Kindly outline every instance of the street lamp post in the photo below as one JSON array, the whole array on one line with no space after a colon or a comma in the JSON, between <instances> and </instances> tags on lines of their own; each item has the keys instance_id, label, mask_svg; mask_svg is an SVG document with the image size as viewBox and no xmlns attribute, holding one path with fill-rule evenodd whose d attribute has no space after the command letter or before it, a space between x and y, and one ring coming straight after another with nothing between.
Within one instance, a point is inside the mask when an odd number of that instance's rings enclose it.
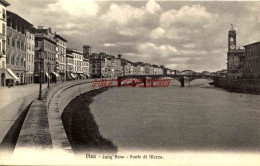
<instances>
[{"instance_id":1,"label":"street lamp post","mask_svg":"<svg viewBox=\"0 0 260 166\"><path fill-rule=\"evenodd\" d=\"M39 61L40 66L39 77L40 81L39 94L38 100L43 100L42 93L42 65L43 61L42 63L43 60L43 56L45 56L41 54L43 53L41 49L39 51L39 57L40 63Z\"/></svg>"},{"instance_id":2,"label":"street lamp post","mask_svg":"<svg viewBox=\"0 0 260 166\"><path fill-rule=\"evenodd\" d=\"M50 82L50 69L51 63L49 62L47 63L48 71L48 88L50 88L50 84L49 86Z\"/></svg>"}]
</instances>

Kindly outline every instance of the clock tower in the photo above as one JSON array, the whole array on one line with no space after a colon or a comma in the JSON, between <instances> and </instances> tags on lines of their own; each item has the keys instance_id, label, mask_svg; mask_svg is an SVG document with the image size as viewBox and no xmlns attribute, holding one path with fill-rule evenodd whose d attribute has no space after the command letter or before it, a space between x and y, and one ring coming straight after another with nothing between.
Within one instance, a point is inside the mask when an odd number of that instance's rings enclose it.
<instances>
[{"instance_id":1,"label":"clock tower","mask_svg":"<svg viewBox=\"0 0 260 166\"><path fill-rule=\"evenodd\" d=\"M245 50L241 49L237 49L236 44L236 30L234 30L233 26L231 23L231 28L228 33L228 44L227 61L227 76L231 78L237 78L242 77L243 68L244 64L244 54Z\"/></svg>"},{"instance_id":2,"label":"clock tower","mask_svg":"<svg viewBox=\"0 0 260 166\"><path fill-rule=\"evenodd\" d=\"M234 30L233 25L232 23L231 26L231 30L229 30L228 37L228 51L232 51L236 50L236 30Z\"/></svg>"}]
</instances>

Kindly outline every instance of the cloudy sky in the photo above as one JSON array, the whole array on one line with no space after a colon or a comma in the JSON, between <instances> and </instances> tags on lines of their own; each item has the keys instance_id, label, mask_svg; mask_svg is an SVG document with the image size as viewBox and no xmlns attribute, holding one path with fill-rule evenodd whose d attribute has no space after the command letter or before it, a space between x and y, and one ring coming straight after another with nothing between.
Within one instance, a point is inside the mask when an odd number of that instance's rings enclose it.
<instances>
[{"instance_id":1,"label":"cloudy sky","mask_svg":"<svg viewBox=\"0 0 260 166\"><path fill-rule=\"evenodd\" d=\"M238 34L237 45L240 46L255 42L260 41L260 2L207 2L203 1L197 2L153 1L105 1L83 0L8 0L11 4L8 10L15 12L31 23L36 27L41 24L46 27L50 27L55 31L69 40L68 46L81 50L84 44L88 44L93 47L92 52L104 52L115 55L122 54L126 58L133 61L142 61L155 64L162 64L172 69L184 70L185 69L192 69L198 71L214 71L226 68L227 36L231 23L234 24Z\"/></svg>"}]
</instances>

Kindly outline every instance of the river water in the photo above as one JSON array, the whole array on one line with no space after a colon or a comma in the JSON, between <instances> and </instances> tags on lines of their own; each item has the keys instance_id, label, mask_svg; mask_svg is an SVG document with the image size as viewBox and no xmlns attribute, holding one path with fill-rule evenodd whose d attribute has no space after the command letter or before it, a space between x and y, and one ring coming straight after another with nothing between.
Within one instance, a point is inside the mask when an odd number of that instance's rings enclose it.
<instances>
[{"instance_id":1,"label":"river water","mask_svg":"<svg viewBox=\"0 0 260 166\"><path fill-rule=\"evenodd\" d=\"M100 95L94 97L94 102L89 106L93 114L103 137L111 139L120 151L138 150L141 151L161 150L165 151L188 150L224 150L247 151L260 151L260 95L233 93L206 85L206 80L193 80L190 87L181 88L179 82L172 80L170 86L158 88L118 87L111 88Z\"/></svg>"}]
</instances>

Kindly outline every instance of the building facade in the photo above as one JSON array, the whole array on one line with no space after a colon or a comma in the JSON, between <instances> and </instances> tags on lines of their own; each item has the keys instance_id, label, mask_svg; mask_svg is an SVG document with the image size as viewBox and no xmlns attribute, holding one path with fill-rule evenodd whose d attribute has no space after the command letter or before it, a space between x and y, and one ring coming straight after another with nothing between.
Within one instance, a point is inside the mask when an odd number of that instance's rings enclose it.
<instances>
[{"instance_id":1,"label":"building facade","mask_svg":"<svg viewBox=\"0 0 260 166\"><path fill-rule=\"evenodd\" d=\"M163 73L163 69L157 65L153 65L153 70L154 68L153 74L156 75L162 75Z\"/></svg>"},{"instance_id":2,"label":"building facade","mask_svg":"<svg viewBox=\"0 0 260 166\"><path fill-rule=\"evenodd\" d=\"M260 41L255 43L254 43L244 46L245 48L245 57L244 68L243 77L248 78L252 78L259 79L260 77Z\"/></svg>"},{"instance_id":3,"label":"building facade","mask_svg":"<svg viewBox=\"0 0 260 166\"><path fill-rule=\"evenodd\" d=\"M133 75L134 71L133 69L134 67L132 62L123 58L121 61L123 75Z\"/></svg>"},{"instance_id":4,"label":"building facade","mask_svg":"<svg viewBox=\"0 0 260 166\"><path fill-rule=\"evenodd\" d=\"M135 62L134 64L135 68L135 72L134 70L135 75L145 75L145 64L142 62Z\"/></svg>"},{"instance_id":5,"label":"building facade","mask_svg":"<svg viewBox=\"0 0 260 166\"><path fill-rule=\"evenodd\" d=\"M67 50L66 55L66 80L72 80L76 79L76 77L74 71L74 59L73 55L69 52Z\"/></svg>"},{"instance_id":6,"label":"building facade","mask_svg":"<svg viewBox=\"0 0 260 166\"><path fill-rule=\"evenodd\" d=\"M6 12L7 8L10 4L6 1L4 0L0 0L0 10L1 12L0 19L1 17L0 21L1 25L0 26L0 87L6 86L6 79L7 77L12 80L13 80L13 78L8 72L6 69L6 36L7 28L6 30L7 24L7 17Z\"/></svg>"},{"instance_id":7,"label":"building facade","mask_svg":"<svg viewBox=\"0 0 260 166\"><path fill-rule=\"evenodd\" d=\"M28 29L25 34L26 38L26 70L25 79L25 83L30 84L34 83L34 67L35 51L35 28L32 27Z\"/></svg>"},{"instance_id":8,"label":"building facade","mask_svg":"<svg viewBox=\"0 0 260 166\"><path fill-rule=\"evenodd\" d=\"M74 69L73 67L73 72L72 72L74 76L71 76L75 78L73 79L83 79L85 78L83 74L83 52L79 51L75 49L70 48L68 49L67 50L67 54L72 55L73 57L73 63L74 63L73 65Z\"/></svg>"},{"instance_id":9,"label":"building facade","mask_svg":"<svg viewBox=\"0 0 260 166\"><path fill-rule=\"evenodd\" d=\"M108 56L104 53L102 52L98 54L96 53L92 53L90 56L90 67L91 77L95 78L106 77L106 75L110 72L108 71L110 68L109 64L111 61L106 57Z\"/></svg>"},{"instance_id":10,"label":"building facade","mask_svg":"<svg viewBox=\"0 0 260 166\"><path fill-rule=\"evenodd\" d=\"M59 35L55 33L54 39L56 42L56 57L57 73L59 74L58 81L66 81L66 54L67 44L67 40L60 35Z\"/></svg>"},{"instance_id":11,"label":"building facade","mask_svg":"<svg viewBox=\"0 0 260 166\"><path fill-rule=\"evenodd\" d=\"M119 58L117 58L113 56L112 57L112 68L114 72L113 71L112 77L116 77L124 75L123 74L123 66L121 64L122 55L119 54L118 57Z\"/></svg>"},{"instance_id":12,"label":"building facade","mask_svg":"<svg viewBox=\"0 0 260 166\"><path fill-rule=\"evenodd\" d=\"M152 65L150 64L145 64L145 74L148 75L153 75L154 73L153 72L154 70Z\"/></svg>"},{"instance_id":13,"label":"building facade","mask_svg":"<svg viewBox=\"0 0 260 166\"><path fill-rule=\"evenodd\" d=\"M7 53L6 61L6 65L7 69L11 75L15 75L17 77L14 77L15 82L23 83L25 82L26 68L26 33L32 26L32 24L31 24L13 12L7 11L7 50L6 55Z\"/></svg>"},{"instance_id":14,"label":"building facade","mask_svg":"<svg viewBox=\"0 0 260 166\"><path fill-rule=\"evenodd\" d=\"M86 79L90 78L89 65L89 59L87 59L83 58L83 63L82 68L84 69L82 69L84 77L84 79Z\"/></svg>"},{"instance_id":15,"label":"building facade","mask_svg":"<svg viewBox=\"0 0 260 166\"><path fill-rule=\"evenodd\" d=\"M47 29L41 26L38 26L35 33L35 64L34 77L34 81L39 84L40 78L40 73L42 76L42 82L47 82L49 78L51 82L57 82L59 76L57 72L56 57L56 42L54 39L54 35L51 31L51 28ZM42 62L41 69L42 72L40 72L40 62Z\"/></svg>"}]
</instances>

